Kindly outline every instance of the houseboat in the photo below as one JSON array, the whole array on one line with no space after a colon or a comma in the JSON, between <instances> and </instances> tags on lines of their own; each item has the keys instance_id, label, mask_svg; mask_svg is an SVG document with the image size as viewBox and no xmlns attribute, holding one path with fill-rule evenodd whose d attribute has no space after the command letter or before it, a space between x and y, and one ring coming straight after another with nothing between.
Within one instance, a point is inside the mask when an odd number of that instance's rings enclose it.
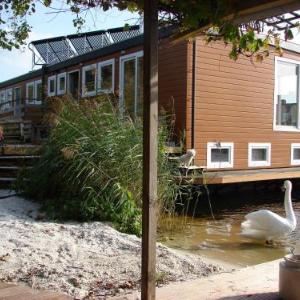
<instances>
[{"instance_id":1,"label":"houseboat","mask_svg":"<svg viewBox=\"0 0 300 300\"><path fill-rule=\"evenodd\" d=\"M175 113L175 123L174 146L182 140L186 149L196 149L195 164L207 170L213 183L221 183L271 179L300 178L300 107L299 103L300 63L300 46L292 43L284 43L284 55L280 58L270 47L270 55L260 62L241 56L236 62L229 58L230 47L220 42L206 43L201 36L191 40L173 41L171 29L161 29L159 41L159 109ZM33 53L33 61L35 65L42 65L39 69L0 83L0 121L8 121L30 122L34 132L38 132L45 111L44 100L48 97L59 96L69 94L75 100L91 97L104 93L118 94L119 106L126 109L134 117L140 115L142 110L143 46L143 31L138 25L127 28L118 28L102 31L96 31L34 41L29 46Z\"/></svg>"}]
</instances>

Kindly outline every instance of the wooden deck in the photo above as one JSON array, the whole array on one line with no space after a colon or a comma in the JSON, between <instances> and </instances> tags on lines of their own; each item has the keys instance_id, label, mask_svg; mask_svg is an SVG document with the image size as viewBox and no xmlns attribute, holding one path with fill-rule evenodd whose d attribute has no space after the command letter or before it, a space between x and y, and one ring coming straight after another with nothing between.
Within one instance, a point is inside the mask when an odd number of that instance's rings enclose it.
<instances>
[{"instance_id":1,"label":"wooden deck","mask_svg":"<svg viewBox=\"0 0 300 300\"><path fill-rule=\"evenodd\" d=\"M183 282L169 283L171 284L156 289L157 299L162 300L278 300L280 299L278 291L279 271L279 260L274 261L245 268L232 272L226 272L210 276ZM138 292L126 295L122 295L117 297L108 298L107 300L136 300L141 298Z\"/></svg>"},{"instance_id":2,"label":"wooden deck","mask_svg":"<svg viewBox=\"0 0 300 300\"><path fill-rule=\"evenodd\" d=\"M291 179L300 178L300 167L291 167L289 168L263 169L230 171L232 170L220 171L204 171L202 175L188 176L183 179L186 181L195 184L201 184L205 183L209 185L212 184L217 184L238 183L269 180Z\"/></svg>"},{"instance_id":3,"label":"wooden deck","mask_svg":"<svg viewBox=\"0 0 300 300\"><path fill-rule=\"evenodd\" d=\"M40 291L34 290L26 286L21 285L17 285L8 283L0 282L0 299L3 300L69 300L73 299L73 298L63 294L55 292L49 291Z\"/></svg>"}]
</instances>

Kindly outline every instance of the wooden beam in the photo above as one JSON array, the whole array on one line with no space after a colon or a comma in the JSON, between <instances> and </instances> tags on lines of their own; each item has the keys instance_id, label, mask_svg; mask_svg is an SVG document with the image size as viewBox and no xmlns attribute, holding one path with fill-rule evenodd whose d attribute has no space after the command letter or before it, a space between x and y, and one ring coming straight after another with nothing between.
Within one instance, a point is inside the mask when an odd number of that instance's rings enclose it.
<instances>
[{"instance_id":1,"label":"wooden beam","mask_svg":"<svg viewBox=\"0 0 300 300\"><path fill-rule=\"evenodd\" d=\"M142 267L141 296L142 300L149 300L155 299L156 275L156 240L157 218L157 144L158 122L158 23L157 0L144 0L144 78L143 133L143 203L142 226Z\"/></svg>"},{"instance_id":2,"label":"wooden beam","mask_svg":"<svg viewBox=\"0 0 300 300\"><path fill-rule=\"evenodd\" d=\"M265 19L271 17L281 15L293 11L300 9L300 1L298 0L252 0L250 1L240 1L240 5L236 8L236 12L234 12L226 17L224 19L230 20L237 24L250 22L249 21Z\"/></svg>"},{"instance_id":3,"label":"wooden beam","mask_svg":"<svg viewBox=\"0 0 300 300\"><path fill-rule=\"evenodd\" d=\"M204 184L204 183L208 185L213 184L219 184L238 183L258 181L274 180L293 179L300 178L300 167L290 167L288 168L262 169L252 170L254 169L246 170L239 170L215 171L211 171L205 172L203 176L189 176L182 178L176 178L177 181L182 182L193 184Z\"/></svg>"}]
</instances>

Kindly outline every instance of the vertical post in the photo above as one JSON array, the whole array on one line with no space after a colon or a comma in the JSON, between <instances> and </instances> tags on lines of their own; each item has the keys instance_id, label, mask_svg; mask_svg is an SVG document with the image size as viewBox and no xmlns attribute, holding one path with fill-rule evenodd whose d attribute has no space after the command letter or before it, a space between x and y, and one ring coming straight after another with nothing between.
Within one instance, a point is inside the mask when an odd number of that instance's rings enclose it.
<instances>
[{"instance_id":1,"label":"vertical post","mask_svg":"<svg viewBox=\"0 0 300 300\"><path fill-rule=\"evenodd\" d=\"M156 273L156 245L157 211L157 143L158 121L158 29L157 0L144 0L144 78L143 135L143 191L142 242L142 287L141 296L142 300L155 300Z\"/></svg>"}]
</instances>

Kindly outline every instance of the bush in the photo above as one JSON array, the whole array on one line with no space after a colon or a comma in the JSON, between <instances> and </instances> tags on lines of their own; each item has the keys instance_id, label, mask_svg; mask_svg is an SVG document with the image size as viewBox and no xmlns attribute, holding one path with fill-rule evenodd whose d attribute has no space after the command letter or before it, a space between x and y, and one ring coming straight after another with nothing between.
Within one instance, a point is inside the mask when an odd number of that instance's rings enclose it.
<instances>
[{"instance_id":1,"label":"bush","mask_svg":"<svg viewBox=\"0 0 300 300\"><path fill-rule=\"evenodd\" d=\"M30 180L25 182L20 180L18 187L27 196L43 203L43 207L51 217L84 221L99 220L113 222L120 231L137 234L141 234L142 161L142 125L140 120L132 121L126 114L121 117L109 99L103 97L92 100L83 100L79 104L73 101L55 99L56 107L50 118L54 125L40 160L25 176ZM176 196L177 188L164 152L164 145L167 138L167 131L163 125L159 131L159 153L158 157L159 173L159 183L158 194L160 210L171 210ZM19 178L25 178L24 174Z\"/></svg>"}]
</instances>

